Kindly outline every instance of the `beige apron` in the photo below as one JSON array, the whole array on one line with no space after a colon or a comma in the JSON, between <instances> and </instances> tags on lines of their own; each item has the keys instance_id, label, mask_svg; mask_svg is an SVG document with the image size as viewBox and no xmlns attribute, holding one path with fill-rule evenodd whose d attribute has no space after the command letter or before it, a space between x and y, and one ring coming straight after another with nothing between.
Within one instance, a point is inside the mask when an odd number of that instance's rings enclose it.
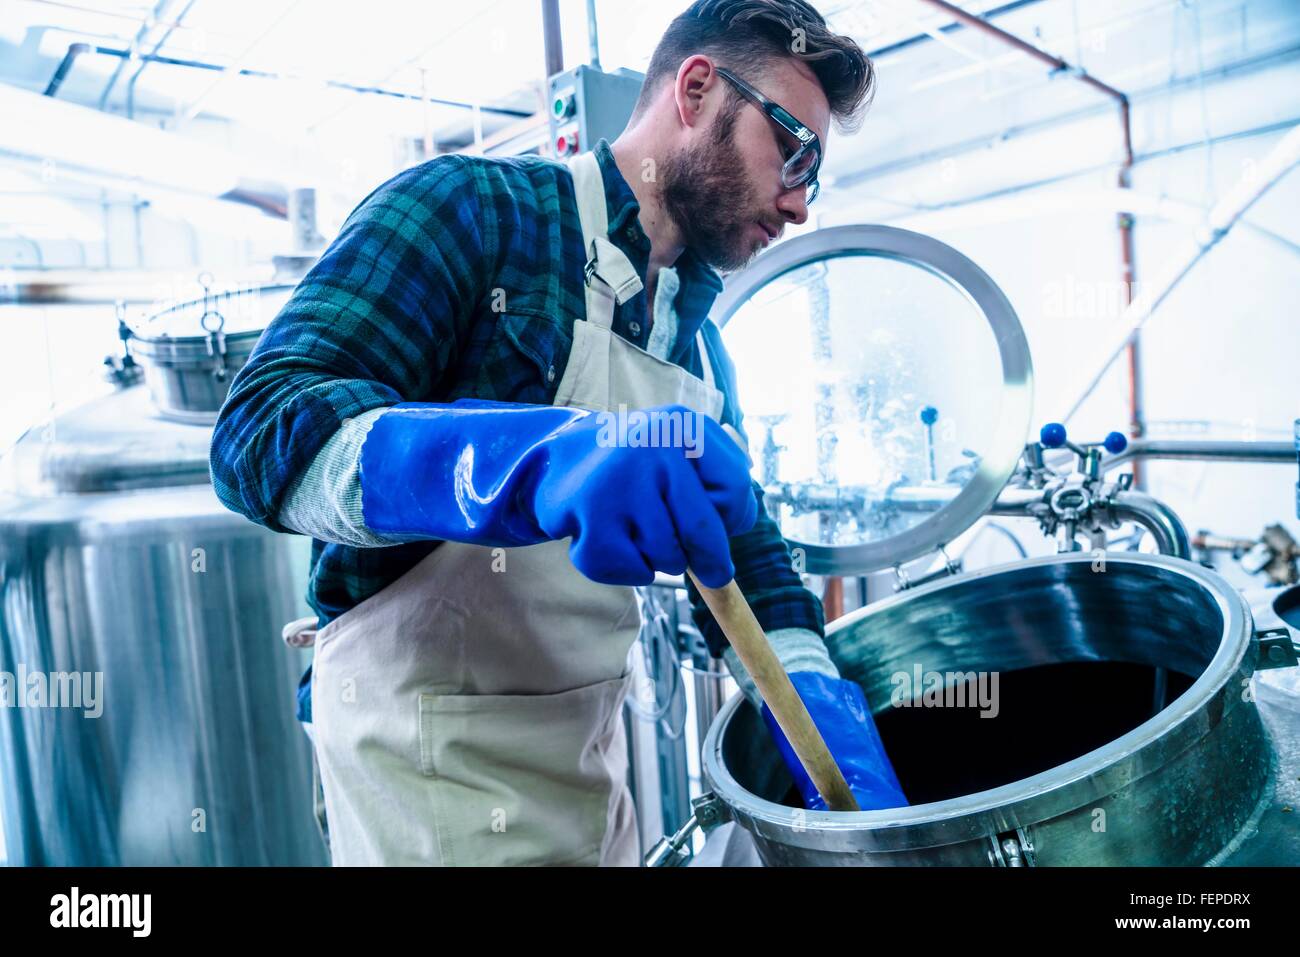
<instances>
[{"instance_id":1,"label":"beige apron","mask_svg":"<svg viewBox=\"0 0 1300 957\"><path fill-rule=\"evenodd\" d=\"M313 723L333 860L336 865L637 865L641 856L633 804L626 782L627 760L622 706L629 679L628 653L640 626L634 588L595 584L572 567L568 539L521 548L494 548L446 542L393 584L328 624L316 637L312 682ZM704 351L705 382L635 346L612 331L614 306L639 292L642 283L627 258L609 242L605 195L598 160L586 153L570 161L587 254L586 321L575 321L572 352L553 404L613 412L677 403L718 420L723 402Z\"/></svg>"}]
</instances>

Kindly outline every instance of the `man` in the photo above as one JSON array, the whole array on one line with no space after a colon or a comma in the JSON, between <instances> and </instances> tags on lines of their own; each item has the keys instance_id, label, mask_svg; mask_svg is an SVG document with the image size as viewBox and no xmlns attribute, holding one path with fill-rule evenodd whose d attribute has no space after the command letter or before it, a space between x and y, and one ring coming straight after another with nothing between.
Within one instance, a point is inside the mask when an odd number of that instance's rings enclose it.
<instances>
[{"instance_id":1,"label":"man","mask_svg":"<svg viewBox=\"0 0 1300 957\"><path fill-rule=\"evenodd\" d=\"M636 864L638 853L621 724L627 653L640 625L633 587L689 568L710 588L736 579L865 807L905 804L856 685L840 679L824 648L821 606L793 571L788 550L749 476L732 369L708 310L721 285L715 269L738 269L790 224L806 221L831 117L850 124L860 116L874 83L870 61L801 0L701 0L672 22L654 53L629 129L566 166L535 157L488 160L447 155L400 174L365 199L269 328L234 383L216 429L211 460L215 487L226 505L273 529L299 531L315 538L309 599L321 625L302 708L312 725L335 864ZM645 409L673 422L699 423L691 448L609 441L608 412ZM715 655L726 640L691 586L693 614ZM810 807L819 800L777 731L779 743ZM753 683L729 653L729 667L757 705Z\"/></svg>"}]
</instances>

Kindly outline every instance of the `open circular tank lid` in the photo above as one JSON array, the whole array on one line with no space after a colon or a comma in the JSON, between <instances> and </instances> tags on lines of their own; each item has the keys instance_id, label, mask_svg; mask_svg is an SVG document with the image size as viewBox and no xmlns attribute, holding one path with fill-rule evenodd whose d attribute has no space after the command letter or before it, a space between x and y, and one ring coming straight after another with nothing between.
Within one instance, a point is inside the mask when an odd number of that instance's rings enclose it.
<instances>
[{"instance_id":1,"label":"open circular tank lid","mask_svg":"<svg viewBox=\"0 0 1300 957\"><path fill-rule=\"evenodd\" d=\"M933 238L894 227L866 225L826 228L779 244L729 279L712 312L734 362L756 478L766 491L768 506L792 547L803 549L803 570L815 574L858 575L901 564L941 548L987 513L1018 462L1031 422L1032 367L1027 340L1010 302L986 273L955 249Z\"/></svg>"}]
</instances>

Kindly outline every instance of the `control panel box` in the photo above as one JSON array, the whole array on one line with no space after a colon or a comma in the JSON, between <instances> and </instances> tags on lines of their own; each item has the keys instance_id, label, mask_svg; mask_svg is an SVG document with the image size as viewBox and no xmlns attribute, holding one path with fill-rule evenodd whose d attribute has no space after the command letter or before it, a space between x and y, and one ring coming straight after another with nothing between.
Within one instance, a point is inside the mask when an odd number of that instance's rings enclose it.
<instances>
[{"instance_id":1,"label":"control panel box","mask_svg":"<svg viewBox=\"0 0 1300 957\"><path fill-rule=\"evenodd\" d=\"M608 73L583 65L551 77L548 83L549 101L550 155L561 160L590 149L601 138L613 141L626 126L639 95L644 75L624 68Z\"/></svg>"}]
</instances>

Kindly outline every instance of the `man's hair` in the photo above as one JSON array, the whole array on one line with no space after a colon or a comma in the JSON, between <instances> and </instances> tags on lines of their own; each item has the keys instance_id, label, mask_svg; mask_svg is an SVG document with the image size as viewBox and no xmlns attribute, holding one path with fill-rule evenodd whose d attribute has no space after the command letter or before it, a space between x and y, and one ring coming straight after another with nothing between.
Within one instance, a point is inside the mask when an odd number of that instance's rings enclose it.
<instances>
[{"instance_id":1,"label":"man's hair","mask_svg":"<svg viewBox=\"0 0 1300 957\"><path fill-rule=\"evenodd\" d=\"M828 101L838 128L848 133L858 128L875 89L875 70L869 58L852 38L832 33L823 17L804 0L698 0L671 22L652 55L634 115L642 114L664 79L675 78L682 62L693 54L703 54L716 58L722 66L735 69L748 79L775 60L785 58L800 59L813 71Z\"/></svg>"}]
</instances>

